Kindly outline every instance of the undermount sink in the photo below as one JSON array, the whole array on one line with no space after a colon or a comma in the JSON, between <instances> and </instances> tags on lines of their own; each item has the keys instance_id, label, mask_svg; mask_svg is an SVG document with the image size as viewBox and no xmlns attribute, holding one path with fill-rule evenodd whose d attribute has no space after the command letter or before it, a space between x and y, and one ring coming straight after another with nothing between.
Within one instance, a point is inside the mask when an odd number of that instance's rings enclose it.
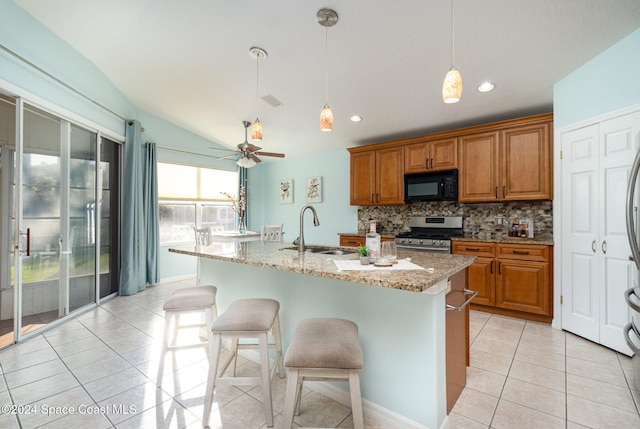
<instances>
[{"instance_id":1,"label":"undermount sink","mask_svg":"<svg viewBox=\"0 0 640 429\"><path fill-rule=\"evenodd\" d=\"M312 253L331 255L348 255L355 254L355 251L345 250L336 249L331 247L325 246L305 246L305 252ZM298 250L297 246L292 247L287 247L281 250Z\"/></svg>"}]
</instances>

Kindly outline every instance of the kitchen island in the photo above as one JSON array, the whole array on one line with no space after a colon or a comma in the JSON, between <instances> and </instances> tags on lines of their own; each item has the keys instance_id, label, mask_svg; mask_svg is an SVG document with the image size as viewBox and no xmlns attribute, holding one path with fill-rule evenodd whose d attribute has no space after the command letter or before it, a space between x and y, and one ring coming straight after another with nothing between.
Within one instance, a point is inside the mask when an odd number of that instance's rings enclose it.
<instances>
[{"instance_id":1,"label":"kitchen island","mask_svg":"<svg viewBox=\"0 0 640 429\"><path fill-rule=\"evenodd\" d=\"M407 251L398 251L398 259L411 258L411 262L425 269L407 270L383 269L372 271L338 271L334 259L358 259L357 254L333 255L305 252L301 256L295 248L288 248L282 243L242 242L238 243L215 243L209 246L170 249L170 251L200 258L200 272L202 284L212 284L218 287L218 308L221 313L233 300L249 297L277 298L281 305L280 316L283 346L286 350L299 320L314 317L339 317L354 321L358 326L364 357L364 366L361 372L361 387L365 414L398 427L411 428L438 428L446 426L446 405L445 296L449 290L448 279L474 263L475 257ZM348 397L348 393L329 384L322 393L340 401Z\"/></svg>"}]
</instances>

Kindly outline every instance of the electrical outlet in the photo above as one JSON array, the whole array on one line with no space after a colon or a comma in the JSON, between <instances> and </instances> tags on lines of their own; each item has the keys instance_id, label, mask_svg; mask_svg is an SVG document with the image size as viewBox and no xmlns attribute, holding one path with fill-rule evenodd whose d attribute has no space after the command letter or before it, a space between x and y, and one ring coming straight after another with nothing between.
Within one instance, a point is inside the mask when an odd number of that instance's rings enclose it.
<instances>
[{"instance_id":1,"label":"electrical outlet","mask_svg":"<svg viewBox=\"0 0 640 429\"><path fill-rule=\"evenodd\" d=\"M496 225L503 225L503 224L504 219L503 216L497 216L496 215L495 220Z\"/></svg>"}]
</instances>

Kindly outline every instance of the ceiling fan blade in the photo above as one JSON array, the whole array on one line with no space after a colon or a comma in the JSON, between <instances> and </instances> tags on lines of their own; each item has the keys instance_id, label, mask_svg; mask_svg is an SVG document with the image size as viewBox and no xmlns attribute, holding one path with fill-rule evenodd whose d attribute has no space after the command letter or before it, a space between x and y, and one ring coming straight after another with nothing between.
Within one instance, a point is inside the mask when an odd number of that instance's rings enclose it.
<instances>
[{"instance_id":1,"label":"ceiling fan blade","mask_svg":"<svg viewBox=\"0 0 640 429\"><path fill-rule=\"evenodd\" d=\"M285 157L285 154L280 153L266 152L261 151L259 152L255 152L256 155L283 158Z\"/></svg>"},{"instance_id":2,"label":"ceiling fan blade","mask_svg":"<svg viewBox=\"0 0 640 429\"><path fill-rule=\"evenodd\" d=\"M251 152L255 152L261 150L262 148L257 146L250 143L248 143L247 146L247 150Z\"/></svg>"},{"instance_id":3,"label":"ceiling fan blade","mask_svg":"<svg viewBox=\"0 0 640 429\"><path fill-rule=\"evenodd\" d=\"M247 156L255 162L258 163L263 162L254 154L252 153Z\"/></svg>"}]
</instances>

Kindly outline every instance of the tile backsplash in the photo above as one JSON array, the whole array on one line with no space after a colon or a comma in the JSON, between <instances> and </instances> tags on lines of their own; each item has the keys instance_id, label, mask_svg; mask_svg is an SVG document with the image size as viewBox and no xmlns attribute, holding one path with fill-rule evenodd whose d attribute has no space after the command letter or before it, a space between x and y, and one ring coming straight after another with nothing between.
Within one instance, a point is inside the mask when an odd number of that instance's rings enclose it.
<instances>
[{"instance_id":1,"label":"tile backsplash","mask_svg":"<svg viewBox=\"0 0 640 429\"><path fill-rule=\"evenodd\" d=\"M358 231L368 231L370 218L378 220L378 232L384 235L395 235L401 232L409 231L409 218L413 216L463 216L464 233L468 236L478 236L494 234L507 234L508 227L514 219L529 218L534 220L534 235L552 235L553 222L552 201L533 201L475 204L464 204L444 201L446 202L421 202L398 206L361 206L358 210ZM501 216L504 222L500 226L497 221Z\"/></svg>"}]
</instances>

